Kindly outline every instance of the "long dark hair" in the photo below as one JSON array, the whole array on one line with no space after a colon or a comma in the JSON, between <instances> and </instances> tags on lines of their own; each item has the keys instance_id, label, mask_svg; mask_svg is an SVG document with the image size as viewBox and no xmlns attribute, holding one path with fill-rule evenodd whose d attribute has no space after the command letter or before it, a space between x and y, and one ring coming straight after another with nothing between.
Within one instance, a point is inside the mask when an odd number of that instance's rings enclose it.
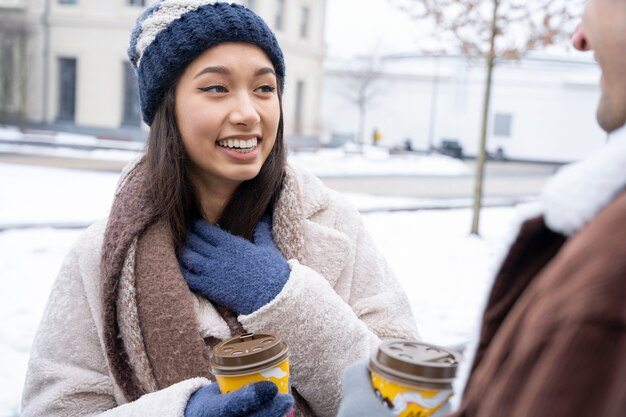
<instances>
[{"instance_id":1,"label":"long dark hair","mask_svg":"<svg viewBox=\"0 0 626 417\"><path fill-rule=\"evenodd\" d=\"M192 220L201 216L200 203L189 176L190 160L185 150L175 117L175 82L168 91L155 115L148 137L145 160L146 164L146 185L155 206L154 218L166 220L170 227L176 253L184 246L189 225ZM226 206L218 222L220 227L234 234L251 239L253 231L263 214L273 209L282 186L286 163L286 155L283 137L282 91L278 90L280 116L276 139L273 148L257 176L240 184Z\"/></svg>"}]
</instances>

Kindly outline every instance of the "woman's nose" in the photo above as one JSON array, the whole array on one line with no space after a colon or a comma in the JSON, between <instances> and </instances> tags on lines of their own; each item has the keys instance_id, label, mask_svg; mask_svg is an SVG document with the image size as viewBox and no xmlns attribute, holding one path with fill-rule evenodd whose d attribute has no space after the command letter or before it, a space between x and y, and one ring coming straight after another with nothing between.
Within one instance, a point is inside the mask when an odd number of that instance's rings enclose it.
<instances>
[{"instance_id":1,"label":"woman's nose","mask_svg":"<svg viewBox=\"0 0 626 417\"><path fill-rule=\"evenodd\" d=\"M591 48L585 36L582 24L579 24L576 29L572 38L572 43L575 49L582 51L587 51L591 49Z\"/></svg>"},{"instance_id":2,"label":"woman's nose","mask_svg":"<svg viewBox=\"0 0 626 417\"><path fill-rule=\"evenodd\" d=\"M231 112L230 119L233 124L242 125L249 127L255 126L260 120L260 116L253 100L247 93L241 93L234 104L234 108Z\"/></svg>"}]
</instances>

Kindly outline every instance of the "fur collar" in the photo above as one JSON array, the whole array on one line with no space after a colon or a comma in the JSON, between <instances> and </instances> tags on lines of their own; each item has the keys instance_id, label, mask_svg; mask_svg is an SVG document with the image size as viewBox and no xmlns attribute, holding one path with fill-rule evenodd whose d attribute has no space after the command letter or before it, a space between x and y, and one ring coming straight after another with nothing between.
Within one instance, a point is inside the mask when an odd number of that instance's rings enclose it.
<instances>
[{"instance_id":1,"label":"fur collar","mask_svg":"<svg viewBox=\"0 0 626 417\"><path fill-rule=\"evenodd\" d=\"M599 211L611 202L615 196L623 190L626 185L626 126L613 134L607 144L587 159L564 167L553 177L546 184L542 192L543 212L546 224L550 229L566 236L573 235L595 217Z\"/></svg>"}]
</instances>

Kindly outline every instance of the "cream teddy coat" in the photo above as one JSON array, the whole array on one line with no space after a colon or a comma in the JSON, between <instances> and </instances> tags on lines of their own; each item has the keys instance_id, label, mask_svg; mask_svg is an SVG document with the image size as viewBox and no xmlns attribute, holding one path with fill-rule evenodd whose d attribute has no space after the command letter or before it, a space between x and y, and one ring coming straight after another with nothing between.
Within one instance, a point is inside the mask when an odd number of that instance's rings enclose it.
<instances>
[{"instance_id":1,"label":"cream teddy coat","mask_svg":"<svg viewBox=\"0 0 626 417\"><path fill-rule=\"evenodd\" d=\"M419 339L407 298L366 230L356 209L338 194L330 190L310 174L288 166L287 172L289 192L298 197L291 204L299 204L298 210L278 210L274 212L301 213L304 242L304 260L288 259L291 270L289 281L275 299L254 313L237 317L245 329L250 332L271 330L280 334L290 346L292 383L319 417L335 416L341 397L341 376L349 364L374 352L381 339L394 338ZM145 395L128 403L111 374L103 348L101 286L99 272L105 221L94 223L78 240L65 259L54 285L33 345L22 400L22 417L84 416L115 417L145 416L182 417L188 398L196 389L211 382L204 378L191 378ZM223 339L231 337L228 325L209 302L197 295L195 309L202 336ZM291 219L274 217L274 230L288 223ZM142 367L137 355L130 355L135 367Z\"/></svg>"}]
</instances>

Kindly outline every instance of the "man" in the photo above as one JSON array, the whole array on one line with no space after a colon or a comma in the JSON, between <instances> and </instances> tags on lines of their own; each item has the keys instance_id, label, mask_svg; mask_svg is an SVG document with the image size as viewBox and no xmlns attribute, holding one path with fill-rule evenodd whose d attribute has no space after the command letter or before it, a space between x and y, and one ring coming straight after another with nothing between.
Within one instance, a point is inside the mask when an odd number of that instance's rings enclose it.
<instances>
[{"instance_id":1,"label":"man","mask_svg":"<svg viewBox=\"0 0 626 417\"><path fill-rule=\"evenodd\" d=\"M606 146L588 159L563 169L544 188L542 215L528 220L523 224L497 275L488 300L474 361L460 406L453 417L544 417L587 416L626 417L626 0L588 0L582 20L573 38L574 47L582 51L593 50L602 72L600 100L597 111L597 121L612 138ZM361 362L348 369L344 382L345 397L339 417L392 415L379 405L368 391L365 363Z\"/></svg>"}]
</instances>

